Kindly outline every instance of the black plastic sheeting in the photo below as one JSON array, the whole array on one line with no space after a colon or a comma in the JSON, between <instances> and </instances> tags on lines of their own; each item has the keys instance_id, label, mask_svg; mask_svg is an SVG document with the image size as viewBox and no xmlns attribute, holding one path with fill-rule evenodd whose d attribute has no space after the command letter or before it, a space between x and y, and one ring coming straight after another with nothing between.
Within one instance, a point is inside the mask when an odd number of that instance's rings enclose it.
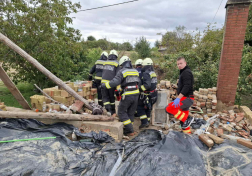
<instances>
[{"instance_id":1,"label":"black plastic sheeting","mask_svg":"<svg viewBox=\"0 0 252 176\"><path fill-rule=\"evenodd\" d=\"M117 176L126 176L130 175L145 176L181 176L226 175L234 176L239 175L252 175L252 150L230 141L226 141L220 145L215 145L213 149L208 152L208 147L198 140L197 136L189 136L179 132L170 132L167 136L156 130L145 130L129 142L115 143L112 138L103 132L97 133L93 132L85 134L81 133L74 126L63 123L58 123L51 125L46 125L35 120L11 119L0 119L0 140L7 140L33 138L50 137L56 136L58 138L44 140L15 142L11 143L0 143L0 174L5 176L10 175L19 176L42 175L70 175L105 176L110 174L119 156L123 154L123 159L119 167L114 174ZM92 142L71 141L67 136L70 136L74 130L79 139L92 139Z\"/></svg>"}]
</instances>

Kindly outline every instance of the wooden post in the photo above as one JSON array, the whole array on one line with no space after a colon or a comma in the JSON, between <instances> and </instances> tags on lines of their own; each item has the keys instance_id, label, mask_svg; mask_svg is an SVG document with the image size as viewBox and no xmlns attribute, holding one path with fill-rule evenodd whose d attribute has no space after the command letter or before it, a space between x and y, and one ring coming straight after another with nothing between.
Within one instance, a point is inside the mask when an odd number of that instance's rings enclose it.
<instances>
[{"instance_id":1,"label":"wooden post","mask_svg":"<svg viewBox=\"0 0 252 176\"><path fill-rule=\"evenodd\" d=\"M0 64L0 78L15 98L24 109L32 110L31 109L31 108L25 99L15 85L11 80L7 74L4 70Z\"/></svg>"},{"instance_id":2,"label":"wooden post","mask_svg":"<svg viewBox=\"0 0 252 176\"><path fill-rule=\"evenodd\" d=\"M76 93L73 89L68 86L60 79L53 74L47 69L42 65L35 59L18 46L15 44L9 39L1 33L0 34L0 41L2 42L13 50L19 54L28 61L40 71L46 76L54 82L65 90L75 98L83 102L88 109L92 110L92 107L90 106L88 101Z\"/></svg>"},{"instance_id":3,"label":"wooden post","mask_svg":"<svg viewBox=\"0 0 252 176\"><path fill-rule=\"evenodd\" d=\"M20 112L4 111L0 111L0 118L8 118L27 119L35 119L39 120L44 119L57 119L69 121L73 120L76 121L113 121L114 119L113 117L103 116L103 115L79 114L71 114L53 113L43 113L37 112L39 113L33 112Z\"/></svg>"}]
</instances>

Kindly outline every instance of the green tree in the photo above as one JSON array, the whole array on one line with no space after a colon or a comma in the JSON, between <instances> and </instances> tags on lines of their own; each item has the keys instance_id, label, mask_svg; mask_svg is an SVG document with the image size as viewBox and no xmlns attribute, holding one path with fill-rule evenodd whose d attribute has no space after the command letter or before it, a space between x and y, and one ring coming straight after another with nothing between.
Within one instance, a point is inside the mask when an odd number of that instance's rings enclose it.
<instances>
[{"instance_id":1,"label":"green tree","mask_svg":"<svg viewBox=\"0 0 252 176\"><path fill-rule=\"evenodd\" d=\"M81 46L77 44L81 37L80 31L67 26L68 24L72 23L72 19L69 15L77 12L77 9L81 7L79 3L73 3L69 0L50 0L52 1L40 0L27 1L21 0L4 0L0 2L1 11L0 22L0 31L36 59L49 70L61 79L66 80L72 77L72 69L74 66L73 58L78 58L83 50ZM16 72L13 76L15 82L22 81L35 82L42 87L46 86L48 79L29 63L19 55L0 43L0 61L4 62L5 69L15 68Z\"/></svg>"},{"instance_id":2,"label":"green tree","mask_svg":"<svg viewBox=\"0 0 252 176\"><path fill-rule=\"evenodd\" d=\"M99 39L97 42L98 47L99 47L103 50L108 50L109 48L109 43L106 38L102 39Z\"/></svg>"},{"instance_id":3,"label":"green tree","mask_svg":"<svg viewBox=\"0 0 252 176\"><path fill-rule=\"evenodd\" d=\"M133 50L133 46L128 42L124 42L122 45L121 43L120 50L131 51Z\"/></svg>"},{"instance_id":4,"label":"green tree","mask_svg":"<svg viewBox=\"0 0 252 176\"><path fill-rule=\"evenodd\" d=\"M157 48L159 48L160 44L160 41L156 40L154 46Z\"/></svg>"},{"instance_id":5,"label":"green tree","mask_svg":"<svg viewBox=\"0 0 252 176\"><path fill-rule=\"evenodd\" d=\"M161 44L167 47L167 53L172 53L183 52L187 51L191 49L194 43L193 40L193 36L190 32L186 32L186 27L182 26L178 26L174 31L169 31L162 35L162 39Z\"/></svg>"},{"instance_id":6,"label":"green tree","mask_svg":"<svg viewBox=\"0 0 252 176\"><path fill-rule=\"evenodd\" d=\"M87 39L89 41L96 41L96 38L93 36L88 36Z\"/></svg>"},{"instance_id":7,"label":"green tree","mask_svg":"<svg viewBox=\"0 0 252 176\"><path fill-rule=\"evenodd\" d=\"M206 29L202 33L198 31L196 35L189 34L193 36L193 43L194 47L190 47L187 51L181 51L176 53L168 54L164 56L166 61L165 64L158 64L163 67L166 74L166 78L175 82L179 76L179 72L176 65L176 59L181 56L185 58L189 66L192 70L194 75L195 81L195 89L204 88L208 88L213 87L217 85L217 81L219 65L219 61L221 53L222 42L223 36L223 28L219 29L213 26L208 25Z\"/></svg>"},{"instance_id":8,"label":"green tree","mask_svg":"<svg viewBox=\"0 0 252 176\"><path fill-rule=\"evenodd\" d=\"M243 100L244 97L245 101L248 99L248 98L250 94L250 98L252 94L252 47L248 45L245 45L243 50L243 54L240 71L238 82L238 84L236 96L236 103L240 105ZM250 102L250 107L252 106L252 102Z\"/></svg>"},{"instance_id":9,"label":"green tree","mask_svg":"<svg viewBox=\"0 0 252 176\"><path fill-rule=\"evenodd\" d=\"M250 8L249 13L247 26L245 40L245 44L250 44L248 45L252 46L252 5L250 5Z\"/></svg>"},{"instance_id":10,"label":"green tree","mask_svg":"<svg viewBox=\"0 0 252 176\"><path fill-rule=\"evenodd\" d=\"M150 57L151 55L151 51L150 44L146 39L146 38L142 36L143 37L141 37L138 39L136 39L135 47L135 51L138 52L139 56L142 58Z\"/></svg>"}]
</instances>

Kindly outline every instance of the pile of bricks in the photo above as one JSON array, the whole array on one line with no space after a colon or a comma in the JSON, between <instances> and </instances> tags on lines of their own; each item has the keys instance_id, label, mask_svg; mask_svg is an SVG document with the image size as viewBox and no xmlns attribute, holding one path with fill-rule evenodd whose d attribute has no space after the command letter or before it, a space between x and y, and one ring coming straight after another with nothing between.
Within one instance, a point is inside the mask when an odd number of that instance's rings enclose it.
<instances>
[{"instance_id":1,"label":"pile of bricks","mask_svg":"<svg viewBox=\"0 0 252 176\"><path fill-rule=\"evenodd\" d=\"M216 96L217 88L215 87L211 88L205 89L200 88L199 91L194 91L194 102L193 106L196 106L201 107L202 110L204 114L211 113L216 113L217 111L217 98Z\"/></svg>"},{"instance_id":2,"label":"pile of bricks","mask_svg":"<svg viewBox=\"0 0 252 176\"><path fill-rule=\"evenodd\" d=\"M157 87L159 90L164 89L169 89L170 91L170 99L172 100L176 99L177 95L177 84L174 84L169 81L163 80L162 81L161 79L160 84L157 85Z\"/></svg>"},{"instance_id":3,"label":"pile of bricks","mask_svg":"<svg viewBox=\"0 0 252 176\"><path fill-rule=\"evenodd\" d=\"M245 117L245 113L235 113L233 109L229 111L218 112L217 114L218 116L216 120L210 124L206 131L207 132L211 134L200 134L199 139L203 142L209 147L211 147L216 143L218 144L223 142L225 138L226 139L234 139L238 141L236 142L247 147L252 148L252 144L251 139L252 139L251 134L252 126ZM206 120L209 118L205 114L204 119Z\"/></svg>"},{"instance_id":4,"label":"pile of bricks","mask_svg":"<svg viewBox=\"0 0 252 176\"><path fill-rule=\"evenodd\" d=\"M0 110L3 111L7 111L6 107L4 103L5 102L0 102Z\"/></svg>"},{"instance_id":5,"label":"pile of bricks","mask_svg":"<svg viewBox=\"0 0 252 176\"><path fill-rule=\"evenodd\" d=\"M48 88L42 90L56 101L66 106L70 106L71 105L75 102L75 98L68 93L68 92L57 86L56 87ZM97 89L93 88L92 87L92 82L88 81L84 81L74 85L73 81L66 84L70 87L81 96L86 99L89 99L94 100L94 97L95 99L97 93ZM50 99L49 99L42 95L35 95L29 98L31 98L31 104L33 109L37 109L39 111L47 111L47 113L50 109L52 110L61 111L60 106L59 104L53 104ZM46 104L46 110L42 109L44 104Z\"/></svg>"}]
</instances>

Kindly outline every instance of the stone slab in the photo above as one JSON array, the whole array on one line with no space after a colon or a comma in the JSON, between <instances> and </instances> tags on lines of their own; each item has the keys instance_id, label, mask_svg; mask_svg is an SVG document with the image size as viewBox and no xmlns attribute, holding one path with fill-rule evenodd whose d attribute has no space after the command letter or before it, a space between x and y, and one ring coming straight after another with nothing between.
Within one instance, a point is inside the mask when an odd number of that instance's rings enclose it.
<instances>
[{"instance_id":1,"label":"stone slab","mask_svg":"<svg viewBox=\"0 0 252 176\"><path fill-rule=\"evenodd\" d=\"M245 116L251 125L252 125L252 111L246 106L240 106L241 113L242 112L244 112Z\"/></svg>"},{"instance_id":2,"label":"stone slab","mask_svg":"<svg viewBox=\"0 0 252 176\"><path fill-rule=\"evenodd\" d=\"M89 121L85 122L77 121L68 121L60 120L54 119L56 120L48 119L44 119L40 121L46 124L51 124L59 122L63 122L69 124L70 124L78 128L81 127L85 127L90 129L91 130L99 130L97 131L105 130L109 129L109 130L113 135L117 136L117 139L115 140L122 140L123 134L123 123L121 122L116 121L112 122L97 122Z\"/></svg>"}]
</instances>

